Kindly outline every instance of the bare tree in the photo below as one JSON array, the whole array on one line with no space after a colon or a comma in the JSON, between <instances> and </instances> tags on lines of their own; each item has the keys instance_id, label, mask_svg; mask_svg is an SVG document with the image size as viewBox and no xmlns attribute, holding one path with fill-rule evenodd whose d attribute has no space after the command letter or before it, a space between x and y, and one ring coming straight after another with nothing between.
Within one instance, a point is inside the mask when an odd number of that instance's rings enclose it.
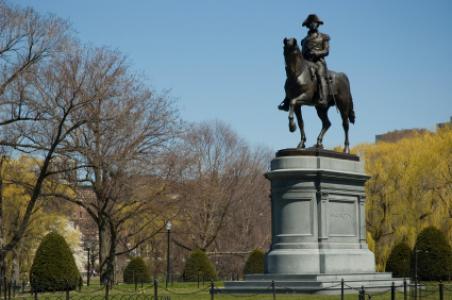
<instances>
[{"instance_id":1,"label":"bare tree","mask_svg":"<svg viewBox=\"0 0 452 300\"><path fill-rule=\"evenodd\" d=\"M199 248L203 250L220 251L246 251L257 246L264 244L269 236L255 233L268 231L269 214L268 185L263 176L269 161L269 151L264 149L253 150L226 125L218 121L193 125L184 137L181 156L182 157L180 174L181 186L181 203L185 204L180 218L187 233L184 238L175 241L181 246L187 249Z\"/></svg>"},{"instance_id":2,"label":"bare tree","mask_svg":"<svg viewBox=\"0 0 452 300\"><path fill-rule=\"evenodd\" d=\"M0 116L0 126L9 124L18 121L34 120L39 118L39 112L35 110L33 101L27 98L26 89L30 79L41 65L48 64L51 57L65 49L70 41L67 36L68 25L60 19L52 16L42 16L29 8L25 9L7 5L4 1L0 1Z\"/></svg>"},{"instance_id":3,"label":"bare tree","mask_svg":"<svg viewBox=\"0 0 452 300\"><path fill-rule=\"evenodd\" d=\"M31 9L24 9L10 5L0 0L0 146L0 155L3 161L7 154L19 152L34 153L37 160L35 182L26 186L31 198L23 216L17 220L17 229L10 238L5 237L3 211L3 194L2 190L5 184L4 176L0 173L0 272L1 284L5 285L5 257L7 253L11 252L21 239L27 227L46 178L50 175L49 170L55 153L69 128L64 128L63 124L67 124L70 115L77 105L70 107L64 112L47 109L51 96L39 89L49 79L50 73L49 66L69 44L70 40L67 35L68 27L66 23L56 17L50 16L45 17L41 16ZM42 145L44 130L48 137L46 146ZM61 102L62 107L68 103ZM46 75L40 73L48 71ZM31 133L36 132L36 137ZM32 134L32 138L26 138Z\"/></svg>"},{"instance_id":4,"label":"bare tree","mask_svg":"<svg viewBox=\"0 0 452 300\"><path fill-rule=\"evenodd\" d=\"M84 113L90 115L90 120L82 129L71 136L77 155L78 164L85 166L78 183L90 187L95 195L94 199L66 198L70 201L84 207L98 226L100 271L102 283L112 283L115 257L135 248L159 230L143 231L148 227L152 227L160 216L152 213L152 200L162 199L166 186L166 182L154 179L166 176L166 171L159 167L159 156L173 139L178 127L178 117L168 97L154 94L141 83L137 76L130 71L125 59L120 53L103 49L97 49L95 54L97 63L92 72L89 89L97 95L95 101L86 106ZM150 186L147 193L138 193L144 186Z\"/></svg>"},{"instance_id":5,"label":"bare tree","mask_svg":"<svg viewBox=\"0 0 452 300\"><path fill-rule=\"evenodd\" d=\"M22 182L12 179L11 184L20 185L26 190L29 198L24 211L17 221L14 231L7 240L4 236L0 251L0 261L3 261L7 253L11 252L18 245L25 233L39 201L45 198L50 186L55 185L55 181L60 179L61 175L81 167L68 163L74 159L74 150L72 146L71 134L81 128L91 116L81 109L97 96L86 88L87 81L91 66L97 62L87 58L83 49L74 48L56 56L46 64L34 67L35 73L31 76L24 76L23 79L26 84L12 84L8 95L21 94L33 105L33 110L39 114L39 118L27 120L23 119L3 125L0 143L4 148L14 154L24 154L34 161L35 179ZM4 179L1 184L9 184ZM17 91L11 88L17 86Z\"/></svg>"}]
</instances>

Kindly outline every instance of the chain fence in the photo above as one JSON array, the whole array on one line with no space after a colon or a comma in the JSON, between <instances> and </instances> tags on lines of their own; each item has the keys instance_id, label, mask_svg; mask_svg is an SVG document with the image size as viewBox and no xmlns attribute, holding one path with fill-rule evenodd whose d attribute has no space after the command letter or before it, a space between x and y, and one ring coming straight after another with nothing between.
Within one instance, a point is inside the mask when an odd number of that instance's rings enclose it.
<instances>
[{"instance_id":1,"label":"chain fence","mask_svg":"<svg viewBox=\"0 0 452 300\"><path fill-rule=\"evenodd\" d=\"M406 281L402 285L378 286L364 286L358 287L352 282L339 281L326 283L322 288L314 287L310 289L301 289L285 285L281 282L272 281L269 285L260 287L256 290L250 292L236 291L226 291L212 282L207 286L201 288L188 284L177 287L166 287L155 282L138 285L134 284L119 284L111 286L97 285L71 287L65 290L51 290L48 286L33 290L29 285L8 285L6 289L0 290L0 300L10 300L14 299L23 300L177 300L184 299L215 300L243 298L250 299L287 299L318 300L313 294L330 294L326 296L322 295L320 299L333 300L452 300L452 282L426 282L414 284Z\"/></svg>"}]
</instances>

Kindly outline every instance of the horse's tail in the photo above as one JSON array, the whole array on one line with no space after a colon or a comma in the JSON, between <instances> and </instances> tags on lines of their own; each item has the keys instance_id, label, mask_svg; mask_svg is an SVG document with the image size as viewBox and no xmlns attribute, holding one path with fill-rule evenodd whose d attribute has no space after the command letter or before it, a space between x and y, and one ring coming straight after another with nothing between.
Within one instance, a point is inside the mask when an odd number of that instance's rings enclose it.
<instances>
[{"instance_id":1,"label":"horse's tail","mask_svg":"<svg viewBox=\"0 0 452 300\"><path fill-rule=\"evenodd\" d=\"M351 96L350 97L350 101L349 112L348 116L351 123L354 124L355 122L355 114L353 106L353 100Z\"/></svg>"},{"instance_id":2,"label":"horse's tail","mask_svg":"<svg viewBox=\"0 0 452 300\"><path fill-rule=\"evenodd\" d=\"M347 75L345 73L344 75L345 79L346 79L348 91L348 93L350 101L348 117L350 122L353 124L355 123L355 115L353 102L353 98L351 94L351 92L350 83Z\"/></svg>"}]
</instances>

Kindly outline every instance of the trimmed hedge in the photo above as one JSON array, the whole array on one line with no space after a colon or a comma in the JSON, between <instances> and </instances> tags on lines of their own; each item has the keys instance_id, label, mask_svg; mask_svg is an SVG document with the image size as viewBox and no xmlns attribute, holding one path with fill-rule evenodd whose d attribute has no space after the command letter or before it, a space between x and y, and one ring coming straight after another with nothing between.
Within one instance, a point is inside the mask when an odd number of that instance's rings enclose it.
<instances>
[{"instance_id":1,"label":"trimmed hedge","mask_svg":"<svg viewBox=\"0 0 452 300\"><path fill-rule=\"evenodd\" d=\"M30 272L30 281L33 292L56 291L60 291L73 290L79 286L81 276L77 267L73 256L71 250L63 237L55 232L51 232L44 237L36 252Z\"/></svg>"},{"instance_id":2,"label":"trimmed hedge","mask_svg":"<svg viewBox=\"0 0 452 300\"><path fill-rule=\"evenodd\" d=\"M135 257L130 260L123 273L123 279L125 283L143 283L150 282L151 280L151 276L149 271L144 261L141 257Z\"/></svg>"},{"instance_id":3,"label":"trimmed hedge","mask_svg":"<svg viewBox=\"0 0 452 300\"><path fill-rule=\"evenodd\" d=\"M216 272L214 267L207 256L204 251L198 249L193 251L187 260L185 265L184 272L184 277L183 275L185 281L197 281L199 277L205 280L216 280Z\"/></svg>"},{"instance_id":4,"label":"trimmed hedge","mask_svg":"<svg viewBox=\"0 0 452 300\"><path fill-rule=\"evenodd\" d=\"M244 271L245 274L257 274L264 273L265 259L265 255L263 251L259 249L254 249L256 250L252 251L247 260L245 264Z\"/></svg>"},{"instance_id":5,"label":"trimmed hedge","mask_svg":"<svg viewBox=\"0 0 452 300\"><path fill-rule=\"evenodd\" d=\"M391 252L387 262L385 272L392 272L393 276L398 277L411 277L411 257L412 251L408 245L404 242L400 242L394 246Z\"/></svg>"},{"instance_id":6,"label":"trimmed hedge","mask_svg":"<svg viewBox=\"0 0 452 300\"><path fill-rule=\"evenodd\" d=\"M417 270L418 278L422 280L447 280L451 271L452 273L452 252L451 247L441 231L434 227L427 227L418 235L414 251L417 251ZM412 260L412 266L415 267L416 253L413 253Z\"/></svg>"}]
</instances>

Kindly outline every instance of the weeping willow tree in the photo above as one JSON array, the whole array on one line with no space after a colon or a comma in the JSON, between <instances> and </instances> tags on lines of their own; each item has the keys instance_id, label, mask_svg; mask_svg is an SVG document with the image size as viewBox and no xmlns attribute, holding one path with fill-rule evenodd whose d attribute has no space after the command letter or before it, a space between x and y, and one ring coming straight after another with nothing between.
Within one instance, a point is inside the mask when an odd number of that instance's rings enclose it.
<instances>
[{"instance_id":1,"label":"weeping willow tree","mask_svg":"<svg viewBox=\"0 0 452 300\"><path fill-rule=\"evenodd\" d=\"M417 236L423 229L429 226L434 226L442 231L450 244L452 240L452 127L440 129L435 133L424 133L392 143L383 142L370 145L359 145L353 150L365 158L366 171L371 177L366 186L367 202L366 207L368 236L370 248L375 252L377 261L377 268L383 271L391 250L396 243L403 241L413 247Z\"/></svg>"}]
</instances>

